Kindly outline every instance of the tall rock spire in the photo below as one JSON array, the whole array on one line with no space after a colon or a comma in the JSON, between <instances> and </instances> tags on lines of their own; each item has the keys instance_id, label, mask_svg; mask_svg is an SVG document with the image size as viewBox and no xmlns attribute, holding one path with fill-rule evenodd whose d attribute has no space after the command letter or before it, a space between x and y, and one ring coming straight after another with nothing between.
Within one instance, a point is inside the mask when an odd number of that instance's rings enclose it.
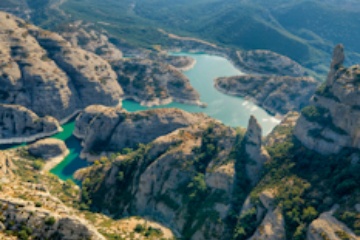
<instances>
[{"instance_id":1,"label":"tall rock spire","mask_svg":"<svg viewBox=\"0 0 360 240\"><path fill-rule=\"evenodd\" d=\"M245 148L246 153L249 159L248 163L246 165L246 170L249 178L254 186L259 179L264 163L270 159L270 156L262 145L262 129L257 120L254 116L251 116L249 120L248 127L244 138Z\"/></svg>"},{"instance_id":2,"label":"tall rock spire","mask_svg":"<svg viewBox=\"0 0 360 240\"><path fill-rule=\"evenodd\" d=\"M329 73L327 79L326 83L329 87L333 85L335 77L335 75L337 71L343 64L345 60L344 46L341 44L337 44L339 45L336 45L333 51L333 55Z\"/></svg>"}]
</instances>

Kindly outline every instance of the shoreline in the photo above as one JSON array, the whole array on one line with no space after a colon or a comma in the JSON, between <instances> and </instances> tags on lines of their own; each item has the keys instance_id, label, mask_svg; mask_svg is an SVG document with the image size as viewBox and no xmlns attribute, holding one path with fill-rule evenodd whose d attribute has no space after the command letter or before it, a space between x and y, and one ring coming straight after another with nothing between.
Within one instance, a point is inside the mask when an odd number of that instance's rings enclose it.
<instances>
[{"instance_id":1,"label":"shoreline","mask_svg":"<svg viewBox=\"0 0 360 240\"><path fill-rule=\"evenodd\" d=\"M173 55L168 53L179 53L184 52L194 54L203 54L225 58L227 60L238 70L242 73L246 75L251 74L255 74L262 75L261 73L250 71L244 67L239 66L233 59L230 55L230 49L224 49L210 50L199 48L192 48L192 49L176 47L177 48L167 48L163 51L166 51L169 55Z\"/></svg>"},{"instance_id":2,"label":"shoreline","mask_svg":"<svg viewBox=\"0 0 360 240\"><path fill-rule=\"evenodd\" d=\"M69 149L67 149L64 153L58 156L51 158L45 160L45 164L42 170L43 171L49 172L59 164L63 161L65 160L65 159L70 153Z\"/></svg>"},{"instance_id":3,"label":"shoreline","mask_svg":"<svg viewBox=\"0 0 360 240\"><path fill-rule=\"evenodd\" d=\"M33 142L39 139L45 138L47 137L51 137L51 136L63 131L63 128L60 126L61 127L56 130L51 132L43 133L44 132L25 137L20 137L5 139L0 139L0 145L13 144L19 144Z\"/></svg>"},{"instance_id":4,"label":"shoreline","mask_svg":"<svg viewBox=\"0 0 360 240\"><path fill-rule=\"evenodd\" d=\"M190 100L172 97L164 98L166 99L161 99L157 98L151 101L149 101L143 100L135 96L129 96L129 95L123 97L123 100L131 100L138 103L142 106L151 108L152 107L167 105L173 102L181 103L191 105L202 107L206 106L206 103L204 103L199 100Z\"/></svg>"},{"instance_id":5,"label":"shoreline","mask_svg":"<svg viewBox=\"0 0 360 240\"><path fill-rule=\"evenodd\" d=\"M182 67L179 68L175 67L176 69L182 72L185 72L190 70L194 68L197 63L197 61L195 59L191 58L193 61L188 66Z\"/></svg>"},{"instance_id":6,"label":"shoreline","mask_svg":"<svg viewBox=\"0 0 360 240\"><path fill-rule=\"evenodd\" d=\"M248 96L242 96L237 93L238 92L230 91L226 90L220 87L215 80L217 79L214 80L214 85L213 85L215 89L222 93L230 96L239 97L243 98L244 100L248 100L250 101L264 110L270 115L276 119L279 120L283 120L285 116L276 112L274 112L264 106L260 103L255 98Z\"/></svg>"}]
</instances>

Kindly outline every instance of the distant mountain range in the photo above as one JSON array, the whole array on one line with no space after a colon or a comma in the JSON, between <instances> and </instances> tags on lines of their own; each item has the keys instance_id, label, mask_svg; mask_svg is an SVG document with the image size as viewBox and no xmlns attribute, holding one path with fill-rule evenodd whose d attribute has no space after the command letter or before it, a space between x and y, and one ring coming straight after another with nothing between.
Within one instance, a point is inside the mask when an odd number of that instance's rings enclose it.
<instances>
[{"instance_id":1,"label":"distant mountain range","mask_svg":"<svg viewBox=\"0 0 360 240\"><path fill-rule=\"evenodd\" d=\"M148 48L154 45L168 45L167 37L159 32L158 27L180 35L196 37L224 46L240 49L268 49L290 57L306 67L315 71L320 74L325 74L328 66L327 61L330 57L331 49L334 44L341 42L347 47L349 64L360 61L360 33L357 29L360 25L360 2L353 0L344 1L330 0L325 2L316 0L289 1L281 0L268 1L262 0L220 0L176 0L172 1L162 0L125 0L121 1L111 0L23 0L19 1L5 0L0 2L0 9L8 8L7 10L23 17L24 13L33 22L41 26L54 30L56 26L62 23L79 19L94 22L104 28L116 38L123 39L134 45Z\"/></svg>"}]
</instances>

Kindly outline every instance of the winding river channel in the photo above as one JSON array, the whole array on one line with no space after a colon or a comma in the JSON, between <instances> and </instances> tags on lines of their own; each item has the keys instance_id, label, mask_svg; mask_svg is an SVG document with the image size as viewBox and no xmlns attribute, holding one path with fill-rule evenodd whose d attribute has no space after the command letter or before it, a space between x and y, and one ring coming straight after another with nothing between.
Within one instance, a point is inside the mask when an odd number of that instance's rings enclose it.
<instances>
[{"instance_id":1,"label":"winding river channel","mask_svg":"<svg viewBox=\"0 0 360 240\"><path fill-rule=\"evenodd\" d=\"M201 97L201 101L207 104L207 108L177 103L173 103L166 105L152 108L171 108L169 107L179 108L189 112L202 112L220 121L229 126L237 126L246 127L249 119L250 115L254 115L262 126L264 135L268 134L279 122L278 120L256 105L242 98L230 96L221 93L214 88L214 78L221 77L239 75L244 74L237 69L225 58L206 54L196 53L174 53L171 55L179 55L193 57L196 61L194 68L183 73L189 78L192 85L199 93ZM72 134L75 125L74 120L63 125L64 131L53 136L53 137L64 141L71 152L61 163L51 170L51 173L56 174L61 180L73 179L73 175L75 171L88 165L86 161L79 158L81 147L80 143ZM123 108L131 112L150 109L130 100L125 100L123 103Z\"/></svg>"}]
</instances>

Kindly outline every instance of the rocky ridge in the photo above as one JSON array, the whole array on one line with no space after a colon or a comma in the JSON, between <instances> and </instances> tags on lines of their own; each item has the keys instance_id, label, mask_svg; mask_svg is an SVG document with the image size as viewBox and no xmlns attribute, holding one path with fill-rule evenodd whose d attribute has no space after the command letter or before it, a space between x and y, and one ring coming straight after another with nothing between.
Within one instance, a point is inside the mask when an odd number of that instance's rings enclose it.
<instances>
[{"instance_id":1,"label":"rocky ridge","mask_svg":"<svg viewBox=\"0 0 360 240\"><path fill-rule=\"evenodd\" d=\"M308 75L306 71L300 64L287 57L271 51L267 50L254 50L252 51L236 51L234 57L236 65L240 67L246 71L246 72L250 72L268 75L268 74L273 75L285 76L300 77Z\"/></svg>"},{"instance_id":2,"label":"rocky ridge","mask_svg":"<svg viewBox=\"0 0 360 240\"><path fill-rule=\"evenodd\" d=\"M130 98L142 104L140 105L150 106L167 104L173 101L189 104L202 105L199 99L200 97L196 90L191 86L188 78L173 66L163 63L146 59L123 59L123 60L110 62L118 77L118 81L124 90L126 98Z\"/></svg>"},{"instance_id":3,"label":"rocky ridge","mask_svg":"<svg viewBox=\"0 0 360 240\"><path fill-rule=\"evenodd\" d=\"M83 153L100 152L117 152L125 148L136 148L141 143L148 143L160 136L167 134L179 128L185 127L198 122L206 120L206 117L202 114L191 114L178 109L158 109L131 113L124 111L120 107L116 108L107 107L95 105L87 108L76 118L76 125L74 133L78 138L82 140L83 149Z\"/></svg>"},{"instance_id":4,"label":"rocky ridge","mask_svg":"<svg viewBox=\"0 0 360 240\"><path fill-rule=\"evenodd\" d=\"M357 65L347 68L343 66L344 58L344 49L342 45L337 45L334 50L333 58L328 77L326 82L318 90L311 99L310 105L303 110L295 128L295 136L307 147L322 154L335 154L346 148L351 148L360 149L360 134L358 129L360 116L359 105L360 93L358 84L360 76L360 66Z\"/></svg>"},{"instance_id":5,"label":"rocky ridge","mask_svg":"<svg viewBox=\"0 0 360 240\"><path fill-rule=\"evenodd\" d=\"M110 42L106 32L101 30L95 31L93 24L85 23L81 21L77 21L70 24L65 24L57 28L57 32L65 39L69 42L75 47L79 47L83 49L94 53L106 60L118 60L123 58L123 54L120 49Z\"/></svg>"},{"instance_id":6,"label":"rocky ridge","mask_svg":"<svg viewBox=\"0 0 360 240\"><path fill-rule=\"evenodd\" d=\"M0 16L0 30L1 34L0 51L0 98L1 103L18 104L28 108L40 116L51 115L61 121L66 119L78 110L95 103L110 105L117 105L122 97L123 92L116 80L116 75L107 62L94 54L74 47L57 34L42 30L22 20L1 11Z\"/></svg>"},{"instance_id":7,"label":"rocky ridge","mask_svg":"<svg viewBox=\"0 0 360 240\"><path fill-rule=\"evenodd\" d=\"M166 135L158 137L148 145L141 146L138 150L127 155L122 155L113 161L82 170L77 174L83 181L85 191L89 193L95 206L102 206L100 210L125 214L145 216L160 221L168 226L183 237L201 239L219 239L226 227L222 221L214 222L214 218L225 219L230 209L234 171L234 162L227 159L235 140L235 131L209 119L174 131ZM106 176L104 180L96 183L91 180L102 176ZM101 196L96 194L101 192L105 193ZM200 217L203 221L197 221Z\"/></svg>"},{"instance_id":8,"label":"rocky ridge","mask_svg":"<svg viewBox=\"0 0 360 240\"><path fill-rule=\"evenodd\" d=\"M288 111L299 111L304 107L308 105L310 98L314 93L318 84L312 77L296 77L286 76L264 75L245 75L243 76L239 76L219 78L215 80L215 88L226 94L248 98L269 112L273 114L285 115Z\"/></svg>"}]
</instances>

